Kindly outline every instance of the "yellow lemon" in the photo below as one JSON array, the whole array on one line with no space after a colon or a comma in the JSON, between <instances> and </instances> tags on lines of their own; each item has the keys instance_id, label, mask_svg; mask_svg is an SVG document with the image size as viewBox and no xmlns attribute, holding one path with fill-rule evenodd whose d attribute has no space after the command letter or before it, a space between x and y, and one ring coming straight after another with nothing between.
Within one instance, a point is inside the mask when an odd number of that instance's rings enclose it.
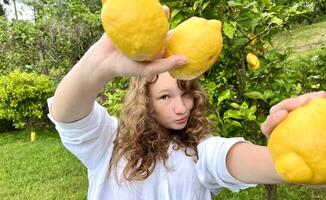
<instances>
[{"instance_id":1,"label":"yellow lemon","mask_svg":"<svg viewBox=\"0 0 326 200\"><path fill-rule=\"evenodd\" d=\"M251 32L248 36L251 40L251 42L249 43L251 46L255 46L257 43L257 39L256 39L254 34L252 33Z\"/></svg>"},{"instance_id":2,"label":"yellow lemon","mask_svg":"<svg viewBox=\"0 0 326 200\"><path fill-rule=\"evenodd\" d=\"M102 5L104 5L106 1L107 0L101 0Z\"/></svg>"},{"instance_id":3,"label":"yellow lemon","mask_svg":"<svg viewBox=\"0 0 326 200\"><path fill-rule=\"evenodd\" d=\"M268 142L268 146L271 152L275 165L277 171L281 177L292 183L315 184L326 184L326 99L320 98L310 101L309 103L290 112L286 119L281 122L274 130Z\"/></svg>"},{"instance_id":4,"label":"yellow lemon","mask_svg":"<svg viewBox=\"0 0 326 200\"><path fill-rule=\"evenodd\" d=\"M115 46L117 48L123 53L132 59L138 61L146 61L153 60L157 54L161 51L164 46L169 25L168 20L161 5L158 0L109 0L104 3L101 12L101 18L103 27Z\"/></svg>"},{"instance_id":5,"label":"yellow lemon","mask_svg":"<svg viewBox=\"0 0 326 200\"><path fill-rule=\"evenodd\" d=\"M199 76L211 68L216 61L218 57L222 50L223 42L221 31L221 22L218 20L208 20L201 18L197 17L193 17L180 24L174 29L172 31L171 37L168 38L167 47L166 46L165 57L173 55L180 54L184 55L188 58L189 64L179 67L169 71L172 77L177 79L188 80L193 79Z\"/></svg>"},{"instance_id":6,"label":"yellow lemon","mask_svg":"<svg viewBox=\"0 0 326 200\"><path fill-rule=\"evenodd\" d=\"M251 70L255 70L259 68L260 67L260 63L258 58L255 54L251 53L248 53L246 57L246 60L248 64L248 68L253 69Z\"/></svg>"}]
</instances>

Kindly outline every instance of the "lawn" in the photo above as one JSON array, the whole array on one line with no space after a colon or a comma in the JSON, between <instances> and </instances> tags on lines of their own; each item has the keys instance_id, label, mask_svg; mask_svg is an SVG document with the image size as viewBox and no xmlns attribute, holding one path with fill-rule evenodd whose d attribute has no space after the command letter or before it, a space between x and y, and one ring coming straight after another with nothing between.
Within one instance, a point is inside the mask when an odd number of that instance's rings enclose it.
<instances>
[{"instance_id":1,"label":"lawn","mask_svg":"<svg viewBox=\"0 0 326 200\"><path fill-rule=\"evenodd\" d=\"M298 26L290 30L281 32L277 34L273 38L273 45L276 49L281 51L287 48L293 48L294 52L300 54L306 54L316 49L320 49L321 47L326 46L326 21L304 26Z\"/></svg>"},{"instance_id":2,"label":"lawn","mask_svg":"<svg viewBox=\"0 0 326 200\"><path fill-rule=\"evenodd\" d=\"M87 189L87 174L86 170L80 162L70 153L64 148L57 134L54 130L45 130L41 131L37 131L37 140L34 142L30 142L30 133L26 131L21 131L6 133L0 133L0 200L14 200L31 199L35 200L56 199L86 199Z\"/></svg>"}]
</instances>

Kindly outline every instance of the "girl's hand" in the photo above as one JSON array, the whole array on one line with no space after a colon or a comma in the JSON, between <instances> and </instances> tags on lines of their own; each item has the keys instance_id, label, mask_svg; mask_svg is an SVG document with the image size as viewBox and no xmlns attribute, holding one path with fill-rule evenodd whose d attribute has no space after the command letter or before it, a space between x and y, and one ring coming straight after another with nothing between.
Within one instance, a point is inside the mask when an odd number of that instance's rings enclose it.
<instances>
[{"instance_id":1,"label":"girl's hand","mask_svg":"<svg viewBox=\"0 0 326 200\"><path fill-rule=\"evenodd\" d=\"M159 54L155 60L146 62L139 62L132 60L123 54L117 49L114 46L112 42L109 37L104 33L101 38L89 49L85 56L92 60L94 67L99 69L101 75L104 80L111 78L112 77L105 77L105 75L116 76L151 76L167 71L171 69L188 63L186 56L177 55L166 58L162 58L164 50ZM169 8L165 6L162 6L166 14L167 18L169 17Z\"/></svg>"},{"instance_id":2,"label":"girl's hand","mask_svg":"<svg viewBox=\"0 0 326 200\"><path fill-rule=\"evenodd\" d=\"M263 124L262 123L261 129L264 135L268 138L269 138L273 130L288 114L290 112L296 108L301 106L308 102L309 101L316 98L326 98L326 91L322 91L318 92L313 92L304 94L297 97L286 99L273 106L270 110L270 113Z\"/></svg>"}]
</instances>

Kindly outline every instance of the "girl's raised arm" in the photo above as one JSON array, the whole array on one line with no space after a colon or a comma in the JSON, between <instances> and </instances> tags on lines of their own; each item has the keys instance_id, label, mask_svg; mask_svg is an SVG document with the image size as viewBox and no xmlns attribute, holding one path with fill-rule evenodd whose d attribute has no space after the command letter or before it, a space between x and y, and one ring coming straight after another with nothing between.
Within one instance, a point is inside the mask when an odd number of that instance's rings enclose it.
<instances>
[{"instance_id":1,"label":"girl's raised arm","mask_svg":"<svg viewBox=\"0 0 326 200\"><path fill-rule=\"evenodd\" d=\"M120 76L150 76L155 75L181 65L187 64L187 59L183 56L173 56L166 58L158 58L150 62L137 62L130 59L118 51L113 45L109 38L104 34L83 56L79 61L63 79L60 83L55 93L51 110L54 119L60 122L71 122L76 121L88 115L91 111L97 95L106 84L115 77Z\"/></svg>"}]
</instances>

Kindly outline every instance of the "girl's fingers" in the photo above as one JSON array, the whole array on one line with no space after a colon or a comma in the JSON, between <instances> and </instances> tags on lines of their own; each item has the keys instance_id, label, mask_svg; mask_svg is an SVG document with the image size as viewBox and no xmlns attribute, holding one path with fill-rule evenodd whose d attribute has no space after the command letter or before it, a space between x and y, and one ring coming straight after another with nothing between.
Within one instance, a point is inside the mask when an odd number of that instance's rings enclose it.
<instances>
[{"instance_id":1,"label":"girl's fingers","mask_svg":"<svg viewBox=\"0 0 326 200\"><path fill-rule=\"evenodd\" d=\"M167 18L169 19L170 15L170 11L168 6L164 5L162 6L164 11Z\"/></svg>"},{"instance_id":2,"label":"girl's fingers","mask_svg":"<svg viewBox=\"0 0 326 200\"><path fill-rule=\"evenodd\" d=\"M304 98L308 101L309 101L316 98L326 98L326 91L321 91L317 92L313 92L304 94L296 98Z\"/></svg>"},{"instance_id":3,"label":"girl's fingers","mask_svg":"<svg viewBox=\"0 0 326 200\"><path fill-rule=\"evenodd\" d=\"M287 117L288 113L286 110L278 110L268 116L263 124L262 123L261 129L264 135L268 138L275 127L283 120Z\"/></svg>"},{"instance_id":4,"label":"girl's fingers","mask_svg":"<svg viewBox=\"0 0 326 200\"><path fill-rule=\"evenodd\" d=\"M270 114L272 114L280 110L285 110L289 112L294 109L304 104L305 103L305 99L301 98L292 98L284 100L277 104L273 106L270 110Z\"/></svg>"},{"instance_id":5,"label":"girl's fingers","mask_svg":"<svg viewBox=\"0 0 326 200\"><path fill-rule=\"evenodd\" d=\"M321 92L317 92L307 93L303 95L293 98L287 99L273 106L270 110L270 114L271 114L279 110L285 110L289 112L298 107L299 107L303 105L309 101L315 98L326 98L326 92L324 91L319 91Z\"/></svg>"},{"instance_id":6,"label":"girl's fingers","mask_svg":"<svg viewBox=\"0 0 326 200\"><path fill-rule=\"evenodd\" d=\"M167 71L173 68L187 64L188 62L187 58L183 56L179 55L174 55L176 56L171 56L167 58L159 59L155 60L151 62L146 66L144 68L141 75L144 76L151 76L159 74Z\"/></svg>"},{"instance_id":7,"label":"girl's fingers","mask_svg":"<svg viewBox=\"0 0 326 200\"><path fill-rule=\"evenodd\" d=\"M320 91L318 92L313 92L304 94L297 97L284 100L277 104L273 106L270 110L270 114L266 119L264 123L262 124L261 129L265 136L268 138L273 130L288 114L288 113L297 108L305 104L311 100L317 98L326 98L326 92L324 91Z\"/></svg>"}]
</instances>

